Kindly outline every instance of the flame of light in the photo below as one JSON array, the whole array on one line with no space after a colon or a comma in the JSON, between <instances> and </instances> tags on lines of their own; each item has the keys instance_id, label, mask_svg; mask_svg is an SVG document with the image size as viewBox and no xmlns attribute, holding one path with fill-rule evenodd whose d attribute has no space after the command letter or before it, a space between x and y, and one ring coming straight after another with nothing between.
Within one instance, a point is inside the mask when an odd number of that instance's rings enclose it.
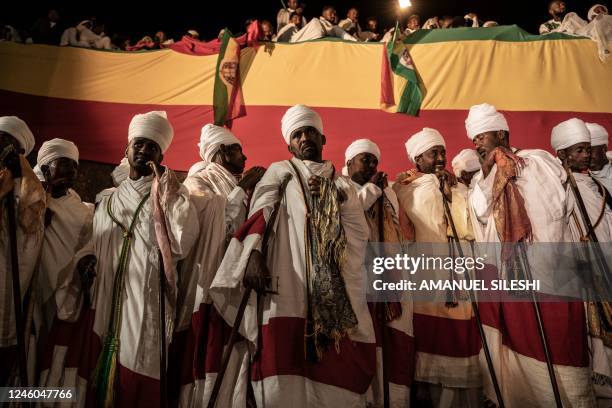
<instances>
[{"instance_id":1,"label":"flame of light","mask_svg":"<svg viewBox=\"0 0 612 408\"><path fill-rule=\"evenodd\" d=\"M403 9L404 9L411 6L411 4L410 0L399 0L399 7Z\"/></svg>"}]
</instances>

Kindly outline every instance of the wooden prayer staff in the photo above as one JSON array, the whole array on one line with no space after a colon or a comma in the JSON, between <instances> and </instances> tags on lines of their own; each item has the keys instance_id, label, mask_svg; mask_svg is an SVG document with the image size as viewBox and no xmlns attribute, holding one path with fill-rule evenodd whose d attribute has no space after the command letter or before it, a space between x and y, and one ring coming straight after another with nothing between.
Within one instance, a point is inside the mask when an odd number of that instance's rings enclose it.
<instances>
[{"instance_id":1,"label":"wooden prayer staff","mask_svg":"<svg viewBox=\"0 0 612 408\"><path fill-rule=\"evenodd\" d=\"M375 310L377 310L376 317L378 318L381 325L382 374L383 384L383 404L384 408L390 408L390 399L388 375L388 371L385 362L385 342L386 320L384 311L385 307L385 303L377 303ZM385 240L384 229L384 190L381 182L380 187L382 191L381 197L378 200L378 205L379 209L378 214L378 224L379 242L383 244Z\"/></svg>"},{"instance_id":2,"label":"wooden prayer staff","mask_svg":"<svg viewBox=\"0 0 612 408\"><path fill-rule=\"evenodd\" d=\"M584 225L587 229L586 236L594 245L591 246L595 252L597 263L600 268L605 281L606 287L605 294L610 288L611 283L610 280L610 271L606 262L606 258L601 248L593 226L589 216L585 205L572 172L565 161L563 165L566 171L568 180L579 209Z\"/></svg>"},{"instance_id":3,"label":"wooden prayer staff","mask_svg":"<svg viewBox=\"0 0 612 408\"><path fill-rule=\"evenodd\" d=\"M479 309L473 289L469 289L468 292L471 304L477 324L489 373L492 381L499 408L504 408L504 404L502 395L493 364L491 355L486 338L481 318ZM445 213L452 232L452 239L457 249L460 258L464 258L464 254L452 215L449 203L444 191L444 189L446 180L444 176L440 181L440 190L442 194ZM469 283L471 278L468 271L466 269L465 276Z\"/></svg>"},{"instance_id":4,"label":"wooden prayer staff","mask_svg":"<svg viewBox=\"0 0 612 408\"><path fill-rule=\"evenodd\" d=\"M20 285L20 278L17 245L17 230L15 206L14 187L6 195L4 202L7 209L10 252L12 279L13 299L14 303L18 353L20 385L24 387L28 386L28 382L26 356L26 350L22 304ZM19 161L19 157L13 146L6 146L0 155L0 167L8 167L10 161L16 164L10 168L13 179L21 177Z\"/></svg>"},{"instance_id":5,"label":"wooden prayer staff","mask_svg":"<svg viewBox=\"0 0 612 408\"><path fill-rule=\"evenodd\" d=\"M534 291L530 288L529 292L531 296L536 318L538 328L539 336L545 356L546 362L555 400L556 407L561 408L563 407L551 357L543 326L539 304ZM533 278L527 256L524 242L518 242L518 254L524 270L526 279L529 280L533 280Z\"/></svg>"},{"instance_id":6,"label":"wooden prayer staff","mask_svg":"<svg viewBox=\"0 0 612 408\"><path fill-rule=\"evenodd\" d=\"M229 339L228 344L224 352L220 369L215 380L207 408L214 408L216 403L222 382L230 359L231 353L239 334L239 329L252 289L250 288L245 288L236 316ZM272 231L286 187L292 176L288 174L281 182L279 189L279 195L269 219L267 223L262 242L262 253L264 257L267 255L269 237ZM266 291L266 293L276 293L272 291Z\"/></svg>"}]
</instances>

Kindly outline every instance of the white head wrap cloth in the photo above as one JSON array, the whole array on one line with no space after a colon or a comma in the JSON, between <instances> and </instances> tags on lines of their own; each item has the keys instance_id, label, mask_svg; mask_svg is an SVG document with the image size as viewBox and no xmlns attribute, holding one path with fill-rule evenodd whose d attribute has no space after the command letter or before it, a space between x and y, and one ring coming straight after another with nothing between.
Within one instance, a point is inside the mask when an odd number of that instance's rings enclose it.
<instances>
[{"instance_id":1,"label":"white head wrap cloth","mask_svg":"<svg viewBox=\"0 0 612 408\"><path fill-rule=\"evenodd\" d=\"M503 114L499 113L494 106L487 103L471 106L467 119L465 121L466 133L472 141L476 136L485 132L502 130L509 131L509 127Z\"/></svg>"},{"instance_id":2,"label":"white head wrap cloth","mask_svg":"<svg viewBox=\"0 0 612 408\"><path fill-rule=\"evenodd\" d=\"M562 150L577 144L586 142L590 143L591 139L590 133L585 123L581 119L573 118L560 123L553 128L551 134L551 146L556 151Z\"/></svg>"},{"instance_id":3,"label":"white head wrap cloth","mask_svg":"<svg viewBox=\"0 0 612 408\"><path fill-rule=\"evenodd\" d=\"M119 186L122 182L128 178L130 168L128 159L125 156L121 161L119 165L115 167L111 174L112 179L115 186Z\"/></svg>"},{"instance_id":4,"label":"white head wrap cloth","mask_svg":"<svg viewBox=\"0 0 612 408\"><path fill-rule=\"evenodd\" d=\"M173 138L174 134L173 128L167 118L167 115L165 111L153 111L143 114L138 114L134 116L129 126L128 135L128 141L130 142L135 138L146 138L155 142L160 146L162 153L166 152Z\"/></svg>"},{"instance_id":5,"label":"white head wrap cloth","mask_svg":"<svg viewBox=\"0 0 612 408\"><path fill-rule=\"evenodd\" d=\"M591 137L591 146L608 145L608 138L609 136L607 130L602 126L596 123L585 123L590 133Z\"/></svg>"},{"instance_id":6,"label":"white head wrap cloth","mask_svg":"<svg viewBox=\"0 0 612 408\"><path fill-rule=\"evenodd\" d=\"M38 152L37 159L37 165L40 166L47 165L56 159L63 157L71 159L78 163L79 159L79 152L77 147L73 142L63 139L55 138L43 143Z\"/></svg>"},{"instance_id":7,"label":"white head wrap cloth","mask_svg":"<svg viewBox=\"0 0 612 408\"><path fill-rule=\"evenodd\" d=\"M373 155L380 161L381 154L379 148L375 143L368 139L358 139L351 143L347 148L345 152L345 165L342 170L342 174L348 176L348 169L346 166L346 162L347 162L359 154L364 153L369 153Z\"/></svg>"},{"instance_id":8,"label":"white head wrap cloth","mask_svg":"<svg viewBox=\"0 0 612 408\"><path fill-rule=\"evenodd\" d=\"M589 9L588 14L588 20L591 21L599 14L602 14L600 13L595 13L595 9L598 7L602 7L605 11L604 15L605 14L608 14L608 8L600 4L595 4Z\"/></svg>"},{"instance_id":9,"label":"white head wrap cloth","mask_svg":"<svg viewBox=\"0 0 612 408\"><path fill-rule=\"evenodd\" d=\"M198 143L200 156L203 161L207 163L212 162L214 156L218 151L220 146L223 145L242 144L233 134L233 133L226 128L212 124L206 124L201 131L200 142Z\"/></svg>"},{"instance_id":10,"label":"white head wrap cloth","mask_svg":"<svg viewBox=\"0 0 612 408\"><path fill-rule=\"evenodd\" d=\"M188 177L193 175L206 168L209 163L210 162L202 161L198 161L192 165L188 171Z\"/></svg>"},{"instance_id":11,"label":"white head wrap cloth","mask_svg":"<svg viewBox=\"0 0 612 408\"><path fill-rule=\"evenodd\" d=\"M423 128L423 130L411 136L405 144L406 150L410 159L414 164L417 157L432 147L440 145L446 147L445 142L441 134L437 130L430 128Z\"/></svg>"},{"instance_id":12,"label":"white head wrap cloth","mask_svg":"<svg viewBox=\"0 0 612 408\"><path fill-rule=\"evenodd\" d=\"M479 170L481 166L479 157L477 153L474 149L464 149L456 155L453 159L451 163L454 173L457 177L461 177L461 173L464 171L468 172L473 172Z\"/></svg>"},{"instance_id":13,"label":"white head wrap cloth","mask_svg":"<svg viewBox=\"0 0 612 408\"><path fill-rule=\"evenodd\" d=\"M17 140L25 151L25 157L32 151L35 144L35 140L33 134L25 122L16 116L2 116L0 119L0 130L9 134Z\"/></svg>"},{"instance_id":14,"label":"white head wrap cloth","mask_svg":"<svg viewBox=\"0 0 612 408\"><path fill-rule=\"evenodd\" d=\"M310 108L304 105L296 105L288 109L281 120L281 129L283 137L288 145L290 144L290 138L292 133L296 130L302 127L309 126L313 127L323 134L323 125L319 114Z\"/></svg>"}]
</instances>

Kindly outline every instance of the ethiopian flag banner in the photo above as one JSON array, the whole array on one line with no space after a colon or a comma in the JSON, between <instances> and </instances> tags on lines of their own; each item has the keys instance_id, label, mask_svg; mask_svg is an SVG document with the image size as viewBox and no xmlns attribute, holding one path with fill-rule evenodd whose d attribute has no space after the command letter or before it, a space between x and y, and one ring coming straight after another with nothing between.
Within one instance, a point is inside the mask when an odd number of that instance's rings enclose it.
<instances>
[{"instance_id":1,"label":"ethiopian flag banner","mask_svg":"<svg viewBox=\"0 0 612 408\"><path fill-rule=\"evenodd\" d=\"M213 100L214 118L214 124L221 126L226 126L231 127L232 120L244 115L245 111L241 87L241 83L239 66L240 58L240 46L230 32L226 27L222 36L221 45L217 60L214 84Z\"/></svg>"},{"instance_id":2,"label":"ethiopian flag banner","mask_svg":"<svg viewBox=\"0 0 612 408\"><path fill-rule=\"evenodd\" d=\"M391 70L397 75L405 79L406 83L400 97L396 112L406 113L415 117L420 109L423 97L419 82L412 59L410 56L407 45L400 41L396 42L397 37L400 33L399 23L397 22L392 40L387 43L386 48L387 53Z\"/></svg>"}]
</instances>

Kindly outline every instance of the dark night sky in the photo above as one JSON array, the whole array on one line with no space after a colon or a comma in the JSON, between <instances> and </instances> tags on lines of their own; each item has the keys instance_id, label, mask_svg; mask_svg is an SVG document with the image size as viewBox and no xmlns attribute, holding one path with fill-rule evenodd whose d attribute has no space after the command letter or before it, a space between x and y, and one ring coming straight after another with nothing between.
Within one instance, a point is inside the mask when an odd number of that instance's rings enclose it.
<instances>
[{"instance_id":1,"label":"dark night sky","mask_svg":"<svg viewBox=\"0 0 612 408\"><path fill-rule=\"evenodd\" d=\"M57 8L68 22L94 16L106 23L107 31L111 33L118 32L137 39L147 34L151 35L160 28L176 39L189 28L196 28L204 39L214 38L220 29L227 26L235 33L243 30L244 22L249 18L270 19L275 22L275 17L280 5L280 0L254 0L250 2L230 1L202 1L196 2L169 0L129 1L118 2L114 0L73 3L60 2L47 3L24 0L13 2L13 10L3 10L3 19L21 29L26 28L51 5ZM423 22L429 17L436 15L463 15L470 11L476 12L481 20L495 20L502 24L517 24L529 32L536 33L540 23L548 19L546 11L547 0L523 0L509 1L487 0L412 0L412 6L406 14L419 13ZM303 0L306 4L305 14L308 18L319 14L323 5L330 4L335 6L340 18L344 18L348 8L355 5L360 11L360 21L372 15L377 16L383 27L392 25L394 20L396 0ZM576 12L585 19L587 11L596 0L566 0L567 10Z\"/></svg>"}]
</instances>

